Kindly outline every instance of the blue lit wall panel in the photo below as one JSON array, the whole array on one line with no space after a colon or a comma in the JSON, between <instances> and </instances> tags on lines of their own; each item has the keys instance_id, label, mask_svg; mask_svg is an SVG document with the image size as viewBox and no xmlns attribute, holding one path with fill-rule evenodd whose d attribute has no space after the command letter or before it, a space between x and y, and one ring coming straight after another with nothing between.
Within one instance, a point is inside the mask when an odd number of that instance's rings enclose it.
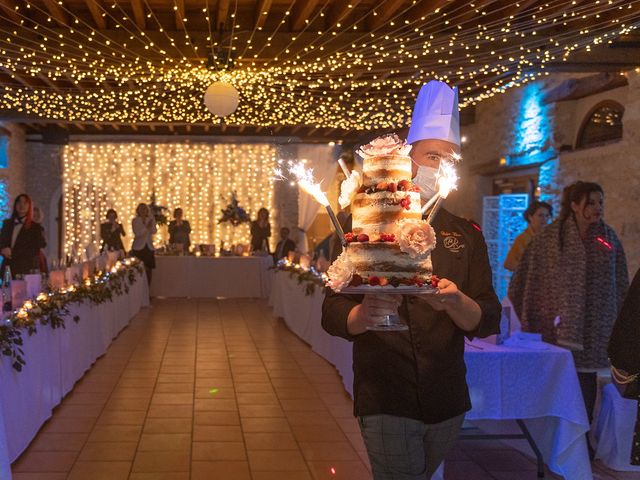
<instances>
[{"instance_id":1,"label":"blue lit wall panel","mask_svg":"<svg viewBox=\"0 0 640 480\"><path fill-rule=\"evenodd\" d=\"M0 178L0 220L4 219L9 217L11 212L10 199L9 191L8 187L8 183L6 179Z\"/></svg>"}]
</instances>

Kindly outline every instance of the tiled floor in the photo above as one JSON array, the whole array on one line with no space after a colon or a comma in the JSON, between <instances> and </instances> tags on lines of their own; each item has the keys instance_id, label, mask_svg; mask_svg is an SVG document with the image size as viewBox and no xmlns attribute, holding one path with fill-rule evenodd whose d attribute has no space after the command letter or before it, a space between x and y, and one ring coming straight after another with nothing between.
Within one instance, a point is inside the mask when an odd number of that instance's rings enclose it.
<instances>
[{"instance_id":1,"label":"tiled floor","mask_svg":"<svg viewBox=\"0 0 640 480\"><path fill-rule=\"evenodd\" d=\"M250 300L203 301L159 300L138 315L56 410L27 451L13 464L14 480L200 480L371 479L371 475L357 425L352 416L352 405L335 370L272 316L264 301ZM535 465L528 457L497 442L460 441L448 457L446 480L506 480L535 479ZM599 468L599 479L632 478L623 476L614 477Z\"/></svg>"}]
</instances>

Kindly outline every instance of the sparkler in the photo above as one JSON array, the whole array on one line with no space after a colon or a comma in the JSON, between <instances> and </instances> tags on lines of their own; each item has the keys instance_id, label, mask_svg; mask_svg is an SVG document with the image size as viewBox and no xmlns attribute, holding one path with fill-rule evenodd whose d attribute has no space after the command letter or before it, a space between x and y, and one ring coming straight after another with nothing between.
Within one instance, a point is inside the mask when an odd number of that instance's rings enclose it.
<instances>
[{"instance_id":1,"label":"sparkler","mask_svg":"<svg viewBox=\"0 0 640 480\"><path fill-rule=\"evenodd\" d=\"M313 176L313 170L305 167L304 161L296 162L288 161L287 164L289 173L293 176L302 190L313 197L319 203L325 207L337 234L343 247L346 247L347 243L344 236L344 232L326 196L321 187L321 182L316 182ZM275 169L275 176L280 179L285 179L287 178L282 169L279 167ZM277 163L282 164L282 162Z\"/></svg>"}]
</instances>

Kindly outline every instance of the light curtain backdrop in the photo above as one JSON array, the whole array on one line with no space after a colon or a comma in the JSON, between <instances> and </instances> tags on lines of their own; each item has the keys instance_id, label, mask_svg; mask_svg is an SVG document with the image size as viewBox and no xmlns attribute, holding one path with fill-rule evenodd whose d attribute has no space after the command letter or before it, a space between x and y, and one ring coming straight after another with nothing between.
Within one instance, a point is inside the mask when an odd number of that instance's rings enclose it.
<instances>
[{"instance_id":1,"label":"light curtain backdrop","mask_svg":"<svg viewBox=\"0 0 640 480\"><path fill-rule=\"evenodd\" d=\"M149 203L155 193L156 204L168 207L167 216L171 219L174 208L181 207L192 228L192 244L215 244L217 250L223 242L229 244L249 244L249 223L234 228L229 223L217 224L222 210L230 203L232 192L236 191L239 204L255 219L258 208L265 207L272 211L273 201L273 170L278 157L277 145L271 144L141 143L72 143L64 148L63 163L64 218L65 226L64 253L80 256L88 245L99 246L99 223L104 222L107 209L115 208L127 234L124 240L125 248L129 249L132 239L131 223L138 203ZM165 227L160 227L156 240L156 247L168 237ZM272 239L277 238L277 233L273 232Z\"/></svg>"}]
</instances>

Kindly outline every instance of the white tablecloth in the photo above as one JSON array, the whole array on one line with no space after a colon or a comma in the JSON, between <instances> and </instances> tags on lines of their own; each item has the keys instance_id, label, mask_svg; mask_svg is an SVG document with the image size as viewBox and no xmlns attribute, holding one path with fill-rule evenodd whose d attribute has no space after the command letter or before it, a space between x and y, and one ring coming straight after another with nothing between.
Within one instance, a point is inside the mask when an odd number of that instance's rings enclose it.
<instances>
[{"instance_id":1,"label":"white tablecloth","mask_svg":"<svg viewBox=\"0 0 640 480\"><path fill-rule=\"evenodd\" d=\"M523 347L506 347L475 341L473 345L480 348L467 347L464 358L467 365L467 379L474 408L467 414L467 419L479 424L484 430L501 431L507 420L511 425L515 419L523 419L540 449L549 468L569 480L588 480L592 478L585 437L589 427L572 356L567 350L548 345L546 350L535 350ZM276 272L269 302L275 314L283 318L290 329L311 345L312 349L333 364L341 375L347 391L351 394L353 377L351 344L343 339L329 336L321 327L321 305L324 297L320 288L312 296L305 296L304 289L287 272Z\"/></svg>"},{"instance_id":2,"label":"white tablecloth","mask_svg":"<svg viewBox=\"0 0 640 480\"><path fill-rule=\"evenodd\" d=\"M39 327L37 333L31 336L23 332L25 366L21 372L15 372L7 356L0 359L0 479L7 480L11 478L10 465L28 446L46 420L50 418L54 408L98 358L105 353L112 340L142 307L148 305L148 288L145 276L141 275L130 288L128 293L117 297L110 302L96 306L75 303L69 307L70 316L64 320L66 328L53 329L49 326ZM81 318L78 324L73 321L74 314Z\"/></svg>"},{"instance_id":3,"label":"white tablecloth","mask_svg":"<svg viewBox=\"0 0 640 480\"><path fill-rule=\"evenodd\" d=\"M596 440L596 447L595 458L599 459L611 469L621 471L633 471L640 472L640 466L635 466L630 464L631 451L635 424L637 417L638 406L637 401L623 398L614 384L608 384L603 390L601 408L594 429L594 436Z\"/></svg>"},{"instance_id":4,"label":"white tablecloth","mask_svg":"<svg viewBox=\"0 0 640 480\"><path fill-rule=\"evenodd\" d=\"M184 256L156 256L156 268L153 273L153 278L151 289L151 296L174 297L210 298L222 297L231 298L249 297L258 298L265 298L269 296L273 272L268 270L273 264L273 257L206 257Z\"/></svg>"}]
</instances>

